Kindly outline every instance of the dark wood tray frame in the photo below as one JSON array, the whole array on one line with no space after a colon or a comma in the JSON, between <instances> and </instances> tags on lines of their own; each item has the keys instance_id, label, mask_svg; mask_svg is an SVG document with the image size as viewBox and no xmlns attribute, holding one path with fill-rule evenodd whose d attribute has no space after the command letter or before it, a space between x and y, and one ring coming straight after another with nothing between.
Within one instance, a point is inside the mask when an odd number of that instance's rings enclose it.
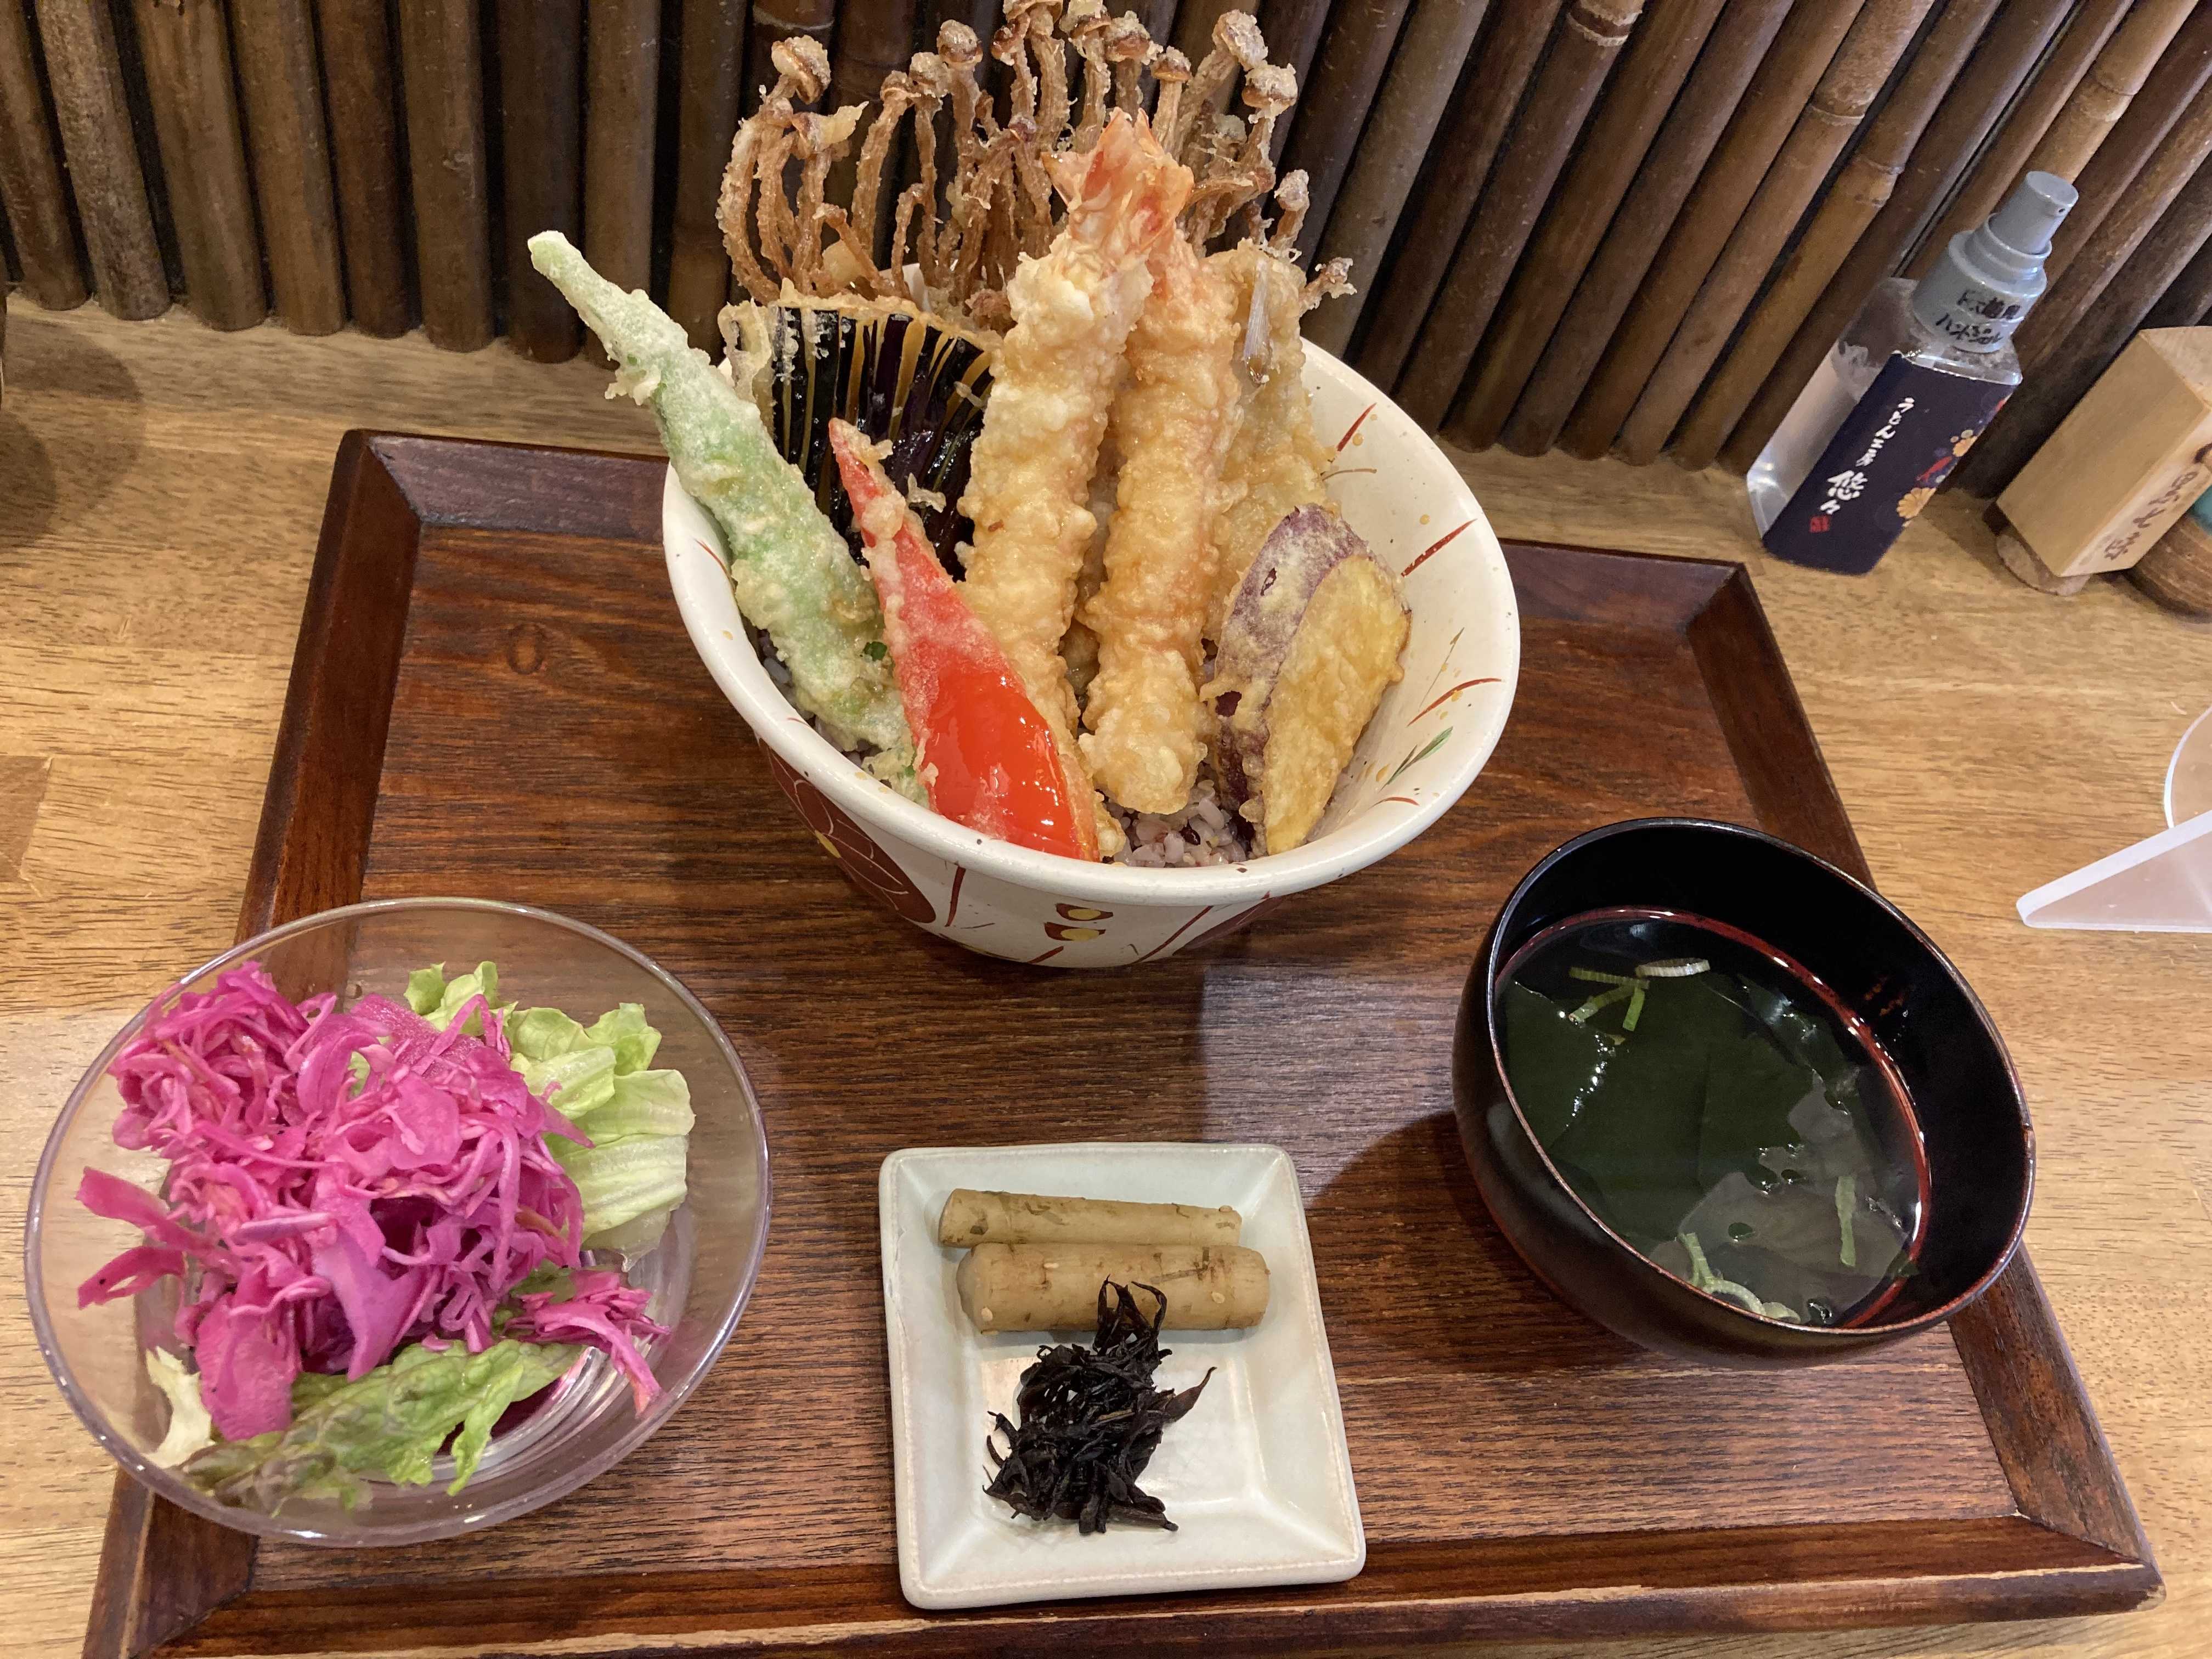
<instances>
[{"instance_id":1,"label":"dark wood tray frame","mask_svg":"<svg viewBox=\"0 0 2212 1659\"><path fill-rule=\"evenodd\" d=\"M1345 1584L1158 1600L1085 1601L930 1618L902 1603L893 1570L617 1575L503 1582L499 1595L441 1602L414 1586L364 1589L343 1596L252 1590L255 1540L182 1512L118 1475L88 1626L86 1654L276 1652L362 1648L509 1650L554 1635L637 1652L720 1635L733 1646L962 1655L1046 1637L1065 1651L1400 1644L1453 1639L1802 1628L2044 1617L2141 1607L2162 1593L2151 1553L2026 1253L1954 1325L1954 1334L2017 1510L1989 1519L1555 1535L1462 1544L1376 1543L1361 1577ZM641 458L356 432L341 444L239 927L240 937L360 896L417 549L433 526L634 539L658 520L662 464ZM1508 544L1524 616L1669 625L1686 636L1706 680L1760 823L1864 878L1867 868L1744 568L1731 563Z\"/></svg>"}]
</instances>

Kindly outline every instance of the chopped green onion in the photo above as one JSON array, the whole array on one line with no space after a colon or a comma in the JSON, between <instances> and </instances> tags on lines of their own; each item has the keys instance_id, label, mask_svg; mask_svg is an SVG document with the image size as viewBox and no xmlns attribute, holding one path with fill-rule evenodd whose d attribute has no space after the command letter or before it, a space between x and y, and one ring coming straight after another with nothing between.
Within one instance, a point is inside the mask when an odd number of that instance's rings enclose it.
<instances>
[{"instance_id":1,"label":"chopped green onion","mask_svg":"<svg viewBox=\"0 0 2212 1659\"><path fill-rule=\"evenodd\" d=\"M1628 985L1632 981L1630 976L1612 974L1581 966L1572 966L1568 970L1569 977L1583 981L1616 986Z\"/></svg>"},{"instance_id":2,"label":"chopped green onion","mask_svg":"<svg viewBox=\"0 0 2212 1659\"><path fill-rule=\"evenodd\" d=\"M1677 1237L1691 1257L1692 1270L1691 1283L1693 1288L1733 1300L1753 1313L1775 1318L1795 1319L1795 1313L1784 1304L1765 1303L1747 1286L1717 1276L1710 1267L1695 1233L1684 1231Z\"/></svg>"},{"instance_id":3,"label":"chopped green onion","mask_svg":"<svg viewBox=\"0 0 2212 1659\"><path fill-rule=\"evenodd\" d=\"M1636 1029L1644 1004L1646 992L1644 986L1638 983L1633 988L1623 1023L1623 1030L1633 1032Z\"/></svg>"},{"instance_id":4,"label":"chopped green onion","mask_svg":"<svg viewBox=\"0 0 2212 1659\"><path fill-rule=\"evenodd\" d=\"M1579 1024L1586 1022L1595 1014L1612 1004L1628 999L1633 993L1632 988L1625 983L1591 998L1569 1014L1570 1021Z\"/></svg>"},{"instance_id":5,"label":"chopped green onion","mask_svg":"<svg viewBox=\"0 0 2212 1659\"><path fill-rule=\"evenodd\" d=\"M1659 978L1665 979L1692 977L1710 970L1710 962L1704 958L1685 957L1655 961L1638 966L1634 971L1637 977L1647 979Z\"/></svg>"}]
</instances>

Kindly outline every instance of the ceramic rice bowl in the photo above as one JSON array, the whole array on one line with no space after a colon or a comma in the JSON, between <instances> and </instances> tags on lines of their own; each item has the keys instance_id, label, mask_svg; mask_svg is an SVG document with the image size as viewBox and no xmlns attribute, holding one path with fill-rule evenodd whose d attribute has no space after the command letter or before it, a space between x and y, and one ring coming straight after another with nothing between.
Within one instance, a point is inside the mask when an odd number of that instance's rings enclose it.
<instances>
[{"instance_id":1,"label":"ceramic rice bowl","mask_svg":"<svg viewBox=\"0 0 2212 1659\"><path fill-rule=\"evenodd\" d=\"M1401 577L1412 621L1402 679L1385 694L1326 813L1306 843L1288 852L1208 868L1155 868L1078 862L988 838L899 797L834 748L790 705L759 659L726 580L724 544L711 518L668 472L664 495L664 539L672 587L690 637L714 678L764 747L777 784L824 848L860 890L912 924L981 954L1054 967L1101 968L1158 961L1254 921L1279 901L1358 871L1402 847L1446 813L1478 776L1503 730L1516 684L1520 643L1516 598L1499 544L1471 491L1438 447L1401 410L1358 374L1309 344L1306 373L1318 429L1339 453L1331 487L1348 523Z\"/></svg>"}]
</instances>

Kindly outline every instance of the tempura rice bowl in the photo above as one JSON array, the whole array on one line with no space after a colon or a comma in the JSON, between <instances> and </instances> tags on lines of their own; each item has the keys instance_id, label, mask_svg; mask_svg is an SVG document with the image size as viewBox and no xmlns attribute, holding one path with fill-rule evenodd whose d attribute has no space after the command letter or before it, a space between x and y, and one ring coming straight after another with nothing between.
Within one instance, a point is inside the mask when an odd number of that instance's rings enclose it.
<instances>
[{"instance_id":1,"label":"tempura rice bowl","mask_svg":"<svg viewBox=\"0 0 2212 1659\"><path fill-rule=\"evenodd\" d=\"M1329 489L1350 525L1401 579L1412 623L1401 681L1386 693L1314 835L1292 851L1197 868L1083 863L988 838L900 797L827 742L789 702L760 657L731 593L719 529L669 471L664 491L664 541L672 586L690 637L713 677L765 749L778 786L856 886L913 924L979 953L1054 967L1113 967L1159 960L1254 921L1276 902L1367 867L1404 845L1449 811L1480 772L1504 728L1517 679L1520 643L1516 599L1499 544L1472 492L1433 440L1364 378L1309 343L1305 367L1316 430L1340 450Z\"/></svg>"}]
</instances>

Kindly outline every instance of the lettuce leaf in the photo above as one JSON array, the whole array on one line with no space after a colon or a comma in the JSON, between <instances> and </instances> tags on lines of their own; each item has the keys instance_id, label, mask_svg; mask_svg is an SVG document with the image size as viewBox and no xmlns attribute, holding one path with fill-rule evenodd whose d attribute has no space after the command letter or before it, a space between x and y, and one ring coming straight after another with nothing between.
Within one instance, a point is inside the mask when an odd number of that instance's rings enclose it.
<instances>
[{"instance_id":1,"label":"lettuce leaf","mask_svg":"<svg viewBox=\"0 0 2212 1659\"><path fill-rule=\"evenodd\" d=\"M617 1074L626 1074L648 1067L661 1042L660 1034L646 1022L641 1004L625 1003L605 1013L583 1035L586 1042L614 1050Z\"/></svg>"},{"instance_id":2,"label":"lettuce leaf","mask_svg":"<svg viewBox=\"0 0 2212 1659\"><path fill-rule=\"evenodd\" d=\"M304 1374L294 1384L294 1420L289 1428L201 1450L183 1465L183 1474L221 1501L274 1512L288 1499L327 1498L350 1510L366 1496L368 1477L409 1486L428 1483L434 1458L451 1437L457 1474L447 1491L458 1493L472 1476L489 1443L493 1427L507 1407L559 1380L585 1352L580 1346L502 1340L474 1355L458 1346L437 1352L416 1344L355 1382L333 1375Z\"/></svg>"},{"instance_id":3,"label":"lettuce leaf","mask_svg":"<svg viewBox=\"0 0 2212 1659\"><path fill-rule=\"evenodd\" d=\"M601 1235L657 1212L672 1211L684 1198L688 1139L684 1135L646 1134L632 1135L584 1147L557 1139L549 1141L555 1156L578 1186L584 1202L584 1243L592 1248L605 1248Z\"/></svg>"},{"instance_id":4,"label":"lettuce leaf","mask_svg":"<svg viewBox=\"0 0 2212 1659\"><path fill-rule=\"evenodd\" d=\"M637 1255L658 1242L672 1211L685 1198L689 1133L695 1121L686 1082L677 1071L650 1069L662 1040L640 1004L625 1002L605 1012L587 1027L557 1008L512 1008L504 1011L504 1030L514 1064L530 1089L592 1139L589 1148L553 1136L550 1149L578 1187L583 1200L584 1243ZM447 980L441 963L410 975L406 993L409 1006L442 1029L470 996L480 994L495 1003L499 988L497 966L484 962L471 974Z\"/></svg>"},{"instance_id":5,"label":"lettuce leaf","mask_svg":"<svg viewBox=\"0 0 2212 1659\"><path fill-rule=\"evenodd\" d=\"M498 971L495 963L481 962L474 972L447 980L442 962L410 974L404 993L408 1006L439 1030L444 1030L464 1004L480 994L489 1006L498 1007ZM469 1034L481 1036L481 1031L471 1030Z\"/></svg>"}]
</instances>

